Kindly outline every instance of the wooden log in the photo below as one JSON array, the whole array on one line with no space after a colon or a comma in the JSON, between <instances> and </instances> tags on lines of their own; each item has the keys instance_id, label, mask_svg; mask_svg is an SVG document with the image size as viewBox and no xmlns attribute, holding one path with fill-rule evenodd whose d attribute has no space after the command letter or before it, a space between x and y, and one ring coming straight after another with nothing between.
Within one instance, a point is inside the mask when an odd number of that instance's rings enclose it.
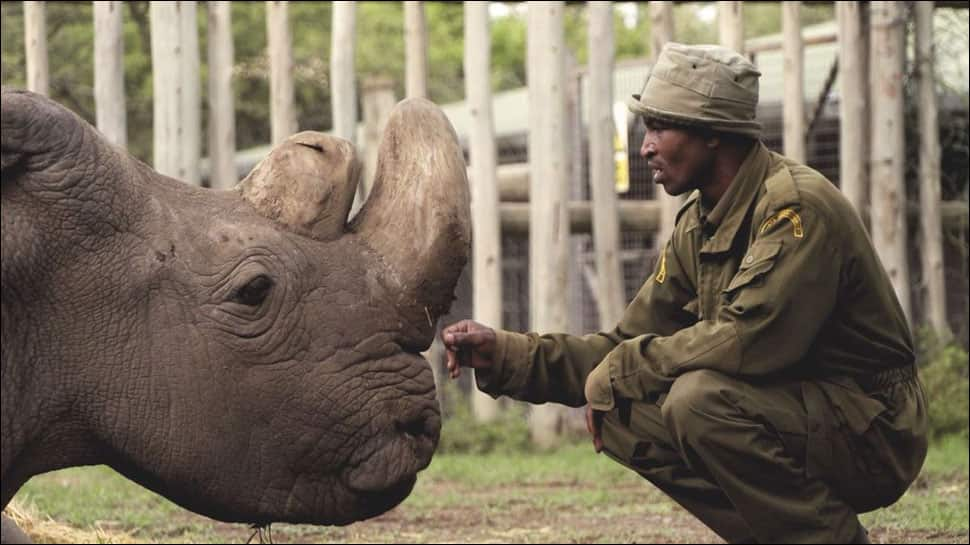
<instances>
[{"instance_id":1,"label":"wooden log","mask_svg":"<svg viewBox=\"0 0 970 545\"><path fill-rule=\"evenodd\" d=\"M270 104L272 142L276 145L298 131L298 125L294 97L293 64L292 42L288 14L288 2L284 1L266 1L268 55L270 66Z\"/></svg>"},{"instance_id":2,"label":"wooden log","mask_svg":"<svg viewBox=\"0 0 970 545\"><path fill-rule=\"evenodd\" d=\"M567 209L568 196L566 158L565 73L564 1L529 2L527 29L527 75L530 110L529 117L528 151L530 163L531 194L543 196L530 201L530 294L531 330L544 332L565 332L569 330L568 274L569 256L569 235ZM529 418L533 441L541 447L548 447L558 442L558 430L562 417L562 409L552 404L534 406Z\"/></svg>"},{"instance_id":3,"label":"wooden log","mask_svg":"<svg viewBox=\"0 0 970 545\"><path fill-rule=\"evenodd\" d=\"M406 93L406 97L415 97L428 98L427 88L428 74L428 35L423 1L404 1L405 21Z\"/></svg>"},{"instance_id":4,"label":"wooden log","mask_svg":"<svg viewBox=\"0 0 970 545\"><path fill-rule=\"evenodd\" d=\"M122 2L105 0L93 3L95 44L94 83L96 118L96 125L100 132L111 142L123 148L127 146L126 109L126 99L124 85L124 54Z\"/></svg>"},{"instance_id":5,"label":"wooden log","mask_svg":"<svg viewBox=\"0 0 970 545\"><path fill-rule=\"evenodd\" d=\"M745 54L744 48L745 44L744 37L743 2L739 1L718 1L719 43L724 46L730 48L739 53Z\"/></svg>"},{"instance_id":6,"label":"wooden log","mask_svg":"<svg viewBox=\"0 0 970 545\"><path fill-rule=\"evenodd\" d=\"M612 113L614 56L613 2L588 4L589 24L589 68L590 72L589 121L590 192L593 204L593 228L596 268L594 290L602 330L612 329L622 316L626 304L622 270L619 259L620 241L615 184L614 143L617 129L614 125Z\"/></svg>"},{"instance_id":7,"label":"wooden log","mask_svg":"<svg viewBox=\"0 0 970 545\"><path fill-rule=\"evenodd\" d=\"M935 70L935 55L933 35L933 4L929 2L916 2L913 6L915 13L916 52L919 104L920 150L919 154L921 257L923 284L926 296L923 300L925 321L945 340L952 336L946 317L946 288L943 251L941 217L940 149Z\"/></svg>"},{"instance_id":8,"label":"wooden log","mask_svg":"<svg viewBox=\"0 0 970 545\"><path fill-rule=\"evenodd\" d=\"M838 19L840 88L839 114L840 136L840 188L865 221L869 217L868 172L867 167L868 157L869 117L868 106L868 36L863 32L862 5L859 1L836 2L836 14Z\"/></svg>"},{"instance_id":9,"label":"wooden log","mask_svg":"<svg viewBox=\"0 0 970 545\"><path fill-rule=\"evenodd\" d=\"M871 178L873 182L870 190L872 235L873 243L888 274L905 315L912 321L910 298L910 278L908 264L907 238L906 195L904 180L905 166L903 84L905 49L904 44L905 23L899 2L880 1L871 3L870 64L870 102L872 110L871 143Z\"/></svg>"},{"instance_id":10,"label":"wooden log","mask_svg":"<svg viewBox=\"0 0 970 545\"><path fill-rule=\"evenodd\" d=\"M784 154L790 158L801 163L806 162L805 140L804 69L801 20L801 1L782 2L783 54L783 79L784 83L783 106L783 136Z\"/></svg>"},{"instance_id":11,"label":"wooden log","mask_svg":"<svg viewBox=\"0 0 970 545\"><path fill-rule=\"evenodd\" d=\"M23 1L25 32L24 36L25 44L25 61L27 76L27 89L45 96L49 94L49 67L46 28L46 2L38 1Z\"/></svg>"},{"instance_id":12,"label":"wooden log","mask_svg":"<svg viewBox=\"0 0 970 545\"><path fill-rule=\"evenodd\" d=\"M369 194L375 173L378 159L378 149L387 120L397 101L394 91L394 82L391 78L382 76L370 76L362 85L362 96L364 140L363 144L364 160L364 171L361 177L359 187L363 188L358 192L364 199Z\"/></svg>"},{"instance_id":13,"label":"wooden log","mask_svg":"<svg viewBox=\"0 0 970 545\"><path fill-rule=\"evenodd\" d=\"M161 173L195 185L200 183L199 165L201 150L201 114L199 54L197 16L197 1L181 1L177 2L150 2L151 47L152 55L154 102L154 167Z\"/></svg>"},{"instance_id":14,"label":"wooden log","mask_svg":"<svg viewBox=\"0 0 970 545\"><path fill-rule=\"evenodd\" d=\"M659 226L661 213L660 204L652 200L634 201L621 200L617 204L617 214L621 230L649 233L656 233ZM501 202L499 208L503 234L528 235L530 227L530 203ZM593 222L593 207L591 201L571 201L566 204L569 230L571 234L586 234L592 232Z\"/></svg>"},{"instance_id":15,"label":"wooden log","mask_svg":"<svg viewBox=\"0 0 970 545\"><path fill-rule=\"evenodd\" d=\"M648 3L652 27L651 46L652 62L656 62L663 45L674 40L673 3L668 1L656 1ZM675 225L676 215L684 201L685 196L675 196L667 194L661 187L656 186L656 198L661 205L662 217L659 230L655 239L655 247L660 248L670 239ZM630 148L635 153L639 153L638 149L642 142L630 142Z\"/></svg>"},{"instance_id":16,"label":"wooden log","mask_svg":"<svg viewBox=\"0 0 970 545\"><path fill-rule=\"evenodd\" d=\"M209 154L212 172L209 183L212 188L227 189L234 187L238 180L235 168L235 138L234 97L232 87L232 74L234 58L234 50L231 25L231 3L227 1L208 1L207 6L208 21L209 113L208 132Z\"/></svg>"},{"instance_id":17,"label":"wooden log","mask_svg":"<svg viewBox=\"0 0 970 545\"><path fill-rule=\"evenodd\" d=\"M468 145L472 206L473 253L472 257L473 307L473 320L498 328L503 327L503 312L502 253L498 195L496 179L496 147L494 133L490 68L490 28L487 2L466 2L464 6L464 68L466 95L470 118ZM471 398L473 413L478 421L492 421L498 416L500 408L498 401L474 388Z\"/></svg>"},{"instance_id":18,"label":"wooden log","mask_svg":"<svg viewBox=\"0 0 970 545\"><path fill-rule=\"evenodd\" d=\"M332 5L332 16L330 70L331 96L333 127L332 133L353 143L356 142L356 129L358 118L355 79L356 8L356 1L334 1ZM352 216L362 206L365 189L364 184L359 184L352 211Z\"/></svg>"}]
</instances>

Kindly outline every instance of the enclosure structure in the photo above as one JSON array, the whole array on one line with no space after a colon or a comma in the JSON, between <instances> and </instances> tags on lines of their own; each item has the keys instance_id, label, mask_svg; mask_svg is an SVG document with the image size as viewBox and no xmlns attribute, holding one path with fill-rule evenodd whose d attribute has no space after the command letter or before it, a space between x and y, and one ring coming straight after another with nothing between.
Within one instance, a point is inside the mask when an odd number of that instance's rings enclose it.
<instances>
[{"instance_id":1,"label":"enclosure structure","mask_svg":"<svg viewBox=\"0 0 970 545\"><path fill-rule=\"evenodd\" d=\"M629 183L607 187L616 202L603 198L602 154L615 151L614 142L604 142L604 112L639 90L650 69L650 58L613 63L614 53L599 51L594 66L570 68L554 3L530 14L529 86L481 98L468 89L468 100L443 106L467 149L473 187L478 187L475 213L492 215L476 221L476 259L471 272L451 317L482 316L483 294L502 293L500 307L488 309L482 318L512 330L559 329L581 334L605 327L652 272L657 245L667 237L680 201L656 194L647 167L637 153L644 129L632 119L611 120L625 146ZM950 329L967 344L967 196L932 191L952 171L926 169L920 192L925 211L917 214L901 205L899 178L916 172L913 162L900 162L918 153L904 146L937 140L928 116L920 138L906 137L900 119L909 114L901 87L905 66L900 47L910 15L928 18L925 6L911 13L902 2L838 2L835 22L803 28L799 18L800 2L785 3L783 34L744 40L744 2L717 2L719 40L751 57L762 72L759 117L765 128L763 141L772 149L800 156L842 188L864 217L872 220L872 233L894 278L898 293L915 325L931 322L937 330ZM200 59L196 2L152 3L155 72L156 168L187 180L225 188L234 183L226 165L234 163L236 178L248 172L270 149L231 150L233 109L231 88L232 40L218 32L231 24L219 2L208 2L209 159L198 161L201 138ZM357 78L354 64L357 35L357 3L334 1L331 12L332 42L329 63L333 133L356 142L363 156L372 156L382 119L395 99L391 85ZM266 3L267 57L271 72L273 141L299 129L293 109L293 66L288 2ZM98 68L94 87L115 92L98 99L97 124L119 144L125 140L109 113L119 110L117 90L124 76L115 42L120 11L110 12L113 3L98 3ZM428 41L422 3L407 4L407 95L427 96ZM44 2L24 2L27 86L48 93ZM488 69L489 60L475 57L489 33L481 5L467 4L466 75L472 79L473 67ZM675 38L672 2L649 2L652 50ZM940 133L966 132L966 104L945 95L939 101ZM591 53L609 42L611 3L589 4ZM543 210L529 195L562 190L558 207ZM945 147L936 160L930 145L920 165L954 164ZM921 25L919 63L931 57L926 27ZM616 259L624 281L609 282L610 259ZM927 256L918 283L907 280L922 257ZM543 231L554 214L561 229L551 234ZM495 207L480 203L489 189L495 194ZM540 147L553 156L557 147L565 153L559 158L538 157ZM896 90L883 98L869 92L888 86ZM543 273L529 263L559 263ZM932 94L932 71L922 70L923 79ZM490 138L495 152L494 169L486 156ZM615 228L616 250L604 251ZM870 76L884 78L884 86L870 85ZM949 236L933 237L941 223ZM870 177L870 170L881 168L888 174ZM890 192L882 184L890 178L896 182ZM536 318L540 309L556 319ZM358 202L366 196L367 184L362 184ZM938 3L966 9L966 3ZM887 138L887 143L868 146L878 138ZM956 176L967 175L964 161ZM537 184L564 183L551 189Z\"/></svg>"}]
</instances>

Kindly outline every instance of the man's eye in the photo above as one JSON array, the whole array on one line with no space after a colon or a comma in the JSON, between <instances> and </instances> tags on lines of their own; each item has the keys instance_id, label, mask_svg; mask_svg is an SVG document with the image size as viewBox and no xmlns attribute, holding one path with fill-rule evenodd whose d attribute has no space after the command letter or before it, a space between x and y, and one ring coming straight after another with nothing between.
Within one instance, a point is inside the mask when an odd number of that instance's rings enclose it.
<instances>
[{"instance_id":1,"label":"man's eye","mask_svg":"<svg viewBox=\"0 0 970 545\"><path fill-rule=\"evenodd\" d=\"M265 300L269 293L273 285L273 281L268 277L264 275L259 275L238 289L233 293L232 300L238 303L249 306L257 306Z\"/></svg>"}]
</instances>

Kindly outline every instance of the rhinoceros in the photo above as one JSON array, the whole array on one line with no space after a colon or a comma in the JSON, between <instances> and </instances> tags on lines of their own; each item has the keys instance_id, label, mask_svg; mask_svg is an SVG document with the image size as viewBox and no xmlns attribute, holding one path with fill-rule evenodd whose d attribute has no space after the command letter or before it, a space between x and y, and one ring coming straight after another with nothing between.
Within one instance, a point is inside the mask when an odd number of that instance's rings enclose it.
<instances>
[{"instance_id":1,"label":"rhinoceros","mask_svg":"<svg viewBox=\"0 0 970 545\"><path fill-rule=\"evenodd\" d=\"M2 506L34 475L71 466L104 464L186 508L217 520L258 524L284 522L340 525L380 514L401 502L412 490L418 472L428 465L439 438L440 416L431 369L420 354L433 340L436 319L447 312L470 246L469 195L462 152L453 129L439 108L424 99L400 102L386 124L371 196L351 222L347 218L362 168L351 143L322 133L301 132L276 147L234 190L197 188L160 174L109 143L93 127L56 102L28 91L2 90Z\"/></svg>"}]
</instances>

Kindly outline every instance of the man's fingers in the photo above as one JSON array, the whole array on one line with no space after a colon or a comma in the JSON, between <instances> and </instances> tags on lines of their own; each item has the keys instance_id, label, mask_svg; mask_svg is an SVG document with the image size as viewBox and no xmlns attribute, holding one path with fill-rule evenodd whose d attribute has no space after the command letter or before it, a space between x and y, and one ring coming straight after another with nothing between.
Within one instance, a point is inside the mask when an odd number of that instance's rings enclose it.
<instances>
[{"instance_id":1,"label":"man's fingers","mask_svg":"<svg viewBox=\"0 0 970 545\"><path fill-rule=\"evenodd\" d=\"M456 353L452 349L446 350L447 368L450 378L455 379L460 375L460 367L457 361Z\"/></svg>"},{"instance_id":2,"label":"man's fingers","mask_svg":"<svg viewBox=\"0 0 970 545\"><path fill-rule=\"evenodd\" d=\"M476 347L482 344L487 339L485 331L473 331L469 332L453 331L454 332L449 332L444 335L444 341L447 346L458 348L456 347L467 346Z\"/></svg>"}]
</instances>

